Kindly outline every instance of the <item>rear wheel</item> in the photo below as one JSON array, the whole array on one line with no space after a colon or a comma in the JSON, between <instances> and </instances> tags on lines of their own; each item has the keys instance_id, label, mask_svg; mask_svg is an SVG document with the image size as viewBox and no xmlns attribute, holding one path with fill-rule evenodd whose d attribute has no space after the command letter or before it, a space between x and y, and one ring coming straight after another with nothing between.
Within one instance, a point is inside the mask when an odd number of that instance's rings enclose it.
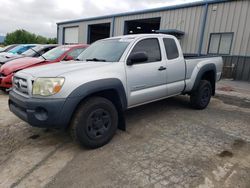
<instances>
[{"instance_id":1,"label":"rear wheel","mask_svg":"<svg viewBox=\"0 0 250 188\"><path fill-rule=\"evenodd\" d=\"M97 148L102 146L106 144L111 140L115 133L117 128L118 122L118 114L116 109L112 102L105 98L99 97L92 97L83 102L78 109L76 113L71 125L71 134L73 138L77 141L83 146L89 148Z\"/></svg>"},{"instance_id":2,"label":"rear wheel","mask_svg":"<svg viewBox=\"0 0 250 188\"><path fill-rule=\"evenodd\" d=\"M192 107L196 109L205 109L208 105L210 101L212 94L212 87L210 82L206 80L201 80L201 81L196 91L193 92L190 97L190 102Z\"/></svg>"}]
</instances>

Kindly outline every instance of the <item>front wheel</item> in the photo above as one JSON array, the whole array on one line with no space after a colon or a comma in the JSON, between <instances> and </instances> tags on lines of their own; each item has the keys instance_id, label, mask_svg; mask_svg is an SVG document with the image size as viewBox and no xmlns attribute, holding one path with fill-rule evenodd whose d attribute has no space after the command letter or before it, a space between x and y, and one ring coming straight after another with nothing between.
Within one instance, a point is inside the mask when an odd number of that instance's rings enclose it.
<instances>
[{"instance_id":1,"label":"front wheel","mask_svg":"<svg viewBox=\"0 0 250 188\"><path fill-rule=\"evenodd\" d=\"M116 109L112 102L105 98L99 97L92 97L83 102L79 107L73 119L71 126L71 136L83 146L88 148L92 148L92 149L100 147L106 144L111 140L115 133L118 125L118 114Z\"/></svg>"},{"instance_id":2,"label":"front wheel","mask_svg":"<svg viewBox=\"0 0 250 188\"><path fill-rule=\"evenodd\" d=\"M208 105L210 101L212 94L212 87L210 82L206 80L201 80L201 81L196 91L193 92L190 97L190 102L192 107L196 109L205 109Z\"/></svg>"}]
</instances>

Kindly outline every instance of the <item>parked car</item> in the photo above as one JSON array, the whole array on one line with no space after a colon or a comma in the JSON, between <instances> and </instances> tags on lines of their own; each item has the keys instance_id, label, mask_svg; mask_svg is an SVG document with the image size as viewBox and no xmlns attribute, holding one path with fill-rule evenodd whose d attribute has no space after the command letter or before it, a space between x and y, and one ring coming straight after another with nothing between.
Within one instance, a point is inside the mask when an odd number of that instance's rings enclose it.
<instances>
[{"instance_id":1,"label":"parked car","mask_svg":"<svg viewBox=\"0 0 250 188\"><path fill-rule=\"evenodd\" d=\"M7 52L17 46L19 44L14 44L6 46L1 49L0 48L0 53L3 52Z\"/></svg>"},{"instance_id":2,"label":"parked car","mask_svg":"<svg viewBox=\"0 0 250 188\"><path fill-rule=\"evenodd\" d=\"M88 48L78 57L79 61L68 63L63 63L23 70L15 74L13 80L14 86L9 96L9 107L11 111L19 117L33 126L65 129L70 128L72 136L85 147L92 148L96 148L102 146L110 141L116 132L117 127L125 129L123 111L147 103L182 94L186 94L190 95L191 106L197 109L203 109L207 107L210 101L211 96L215 94L215 89L216 81L219 81L222 73L222 57L202 57L187 59L184 58L179 41L174 36L161 34L144 34L142 35L133 35L117 37L102 40L94 43Z\"/></svg>"},{"instance_id":3,"label":"parked car","mask_svg":"<svg viewBox=\"0 0 250 188\"><path fill-rule=\"evenodd\" d=\"M70 45L60 46L53 49L47 52L38 58L26 57L18 59L13 60L1 66L0 71L0 89L4 89L4 90L8 89L12 87L12 78L14 73L23 69L29 68L31 67L45 65L62 61L67 61L76 59L81 52L87 47L87 45L81 44L77 45Z\"/></svg>"},{"instance_id":4,"label":"parked car","mask_svg":"<svg viewBox=\"0 0 250 188\"><path fill-rule=\"evenodd\" d=\"M0 62L2 62L9 58L17 57L18 56L31 48L35 47L37 45L35 44L27 44L23 45L18 45L7 52L4 52L0 53Z\"/></svg>"},{"instance_id":5,"label":"parked car","mask_svg":"<svg viewBox=\"0 0 250 188\"><path fill-rule=\"evenodd\" d=\"M11 56L7 56L4 58L0 58L0 66L6 63L15 59L16 59L24 57L38 57L50 50L58 46L59 45L53 44L47 44L45 45L38 45L26 51L21 54L16 54Z\"/></svg>"}]
</instances>

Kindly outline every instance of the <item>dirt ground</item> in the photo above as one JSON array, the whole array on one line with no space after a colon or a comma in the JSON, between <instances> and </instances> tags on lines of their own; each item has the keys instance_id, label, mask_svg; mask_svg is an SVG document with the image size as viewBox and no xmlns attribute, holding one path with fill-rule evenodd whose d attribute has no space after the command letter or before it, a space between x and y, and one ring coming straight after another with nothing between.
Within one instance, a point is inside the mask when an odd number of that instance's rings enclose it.
<instances>
[{"instance_id":1,"label":"dirt ground","mask_svg":"<svg viewBox=\"0 0 250 188\"><path fill-rule=\"evenodd\" d=\"M208 108L202 111L190 109L187 96L182 96L169 99L136 108L126 112L127 132L118 131L114 138L107 146L94 150L87 150L72 142L67 133L61 131L40 129L30 126L13 115L8 109L7 102L8 98L6 94L0 93L0 187L77 187L197 187L201 188L210 187L250 187L250 106L248 102L243 100L230 99L223 97L213 98Z\"/></svg>"}]
</instances>

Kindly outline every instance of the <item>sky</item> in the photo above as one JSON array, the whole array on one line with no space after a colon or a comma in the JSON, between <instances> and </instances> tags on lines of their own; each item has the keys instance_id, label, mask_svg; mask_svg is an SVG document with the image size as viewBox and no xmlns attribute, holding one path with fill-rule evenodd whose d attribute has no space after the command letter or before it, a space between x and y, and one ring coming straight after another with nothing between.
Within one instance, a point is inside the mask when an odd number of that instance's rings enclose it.
<instances>
[{"instance_id":1,"label":"sky","mask_svg":"<svg viewBox=\"0 0 250 188\"><path fill-rule=\"evenodd\" d=\"M201 1L199 0L0 0L1 13L0 14L0 35L4 35L17 29L24 29L30 32L41 35L47 37L56 37L56 23L62 21L84 18L107 15L117 13L127 12L146 9L173 5L186 3L190 2Z\"/></svg>"}]
</instances>

